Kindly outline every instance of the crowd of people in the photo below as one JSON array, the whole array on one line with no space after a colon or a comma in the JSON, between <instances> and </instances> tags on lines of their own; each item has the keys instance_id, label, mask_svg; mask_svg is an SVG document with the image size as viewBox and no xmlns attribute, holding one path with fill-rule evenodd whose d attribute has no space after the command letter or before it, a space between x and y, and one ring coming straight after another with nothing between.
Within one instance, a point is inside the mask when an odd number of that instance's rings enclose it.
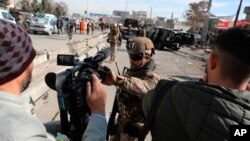
<instances>
[{"instance_id":1,"label":"crowd of people","mask_svg":"<svg viewBox=\"0 0 250 141\"><path fill-rule=\"evenodd\" d=\"M85 34L90 35L90 31L92 36L93 35L96 27L95 26L93 22L94 21L85 21L83 18L79 23L78 25L77 22L78 24L77 20L73 19L68 19L68 21L64 21L59 17L56 22L56 26L58 30L58 33L59 35L65 32L66 33L68 34L69 38L69 40L71 40L74 33L76 34L79 31L80 34Z\"/></svg>"},{"instance_id":2,"label":"crowd of people","mask_svg":"<svg viewBox=\"0 0 250 141\"><path fill-rule=\"evenodd\" d=\"M214 140L218 141L229 140L230 125L250 125L250 83L250 31L242 28L231 28L218 35L214 41L212 50L207 61L206 71L202 82L174 82L170 80L162 80L159 74L155 71L156 67L153 57L155 53L152 41L146 37L133 37L126 45L130 63L130 68L123 74L116 74L108 68L103 65L107 78L101 81L94 73L92 76L92 81L87 83L86 88L86 100L91 112L88 125L82 137L83 141L104 141L106 136L110 136L110 140L117 141L130 141L143 140L148 131L151 131L152 140L188 141L195 140L207 141ZM30 96L21 94L28 87L32 77L33 63L36 53L34 49L30 38L25 29L15 24L0 20L0 62L1 66L0 71L0 121L1 125L0 136L0 141L16 140L20 141L25 140L55 140L50 128L59 132L60 125L56 124L42 124L35 116L34 103ZM114 86L118 87L116 94L114 105L117 109L111 112L118 114L118 118L114 121L115 125L110 129L107 124L105 106L106 108L108 94L103 85ZM107 40L111 45L112 52L110 61L115 61L115 54L120 32L117 24L113 24L109 36ZM69 27L74 25L73 21L69 21ZM73 32L73 28L70 28L70 32ZM60 20L57 25L61 25ZM110 130L115 131L110 134Z\"/></svg>"}]
</instances>

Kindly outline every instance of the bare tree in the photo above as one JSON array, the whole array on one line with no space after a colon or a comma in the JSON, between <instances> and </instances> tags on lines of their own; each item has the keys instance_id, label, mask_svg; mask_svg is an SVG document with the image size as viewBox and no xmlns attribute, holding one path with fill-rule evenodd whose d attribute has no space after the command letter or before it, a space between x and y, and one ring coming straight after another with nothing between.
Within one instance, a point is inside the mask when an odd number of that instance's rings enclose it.
<instances>
[{"instance_id":1,"label":"bare tree","mask_svg":"<svg viewBox=\"0 0 250 141\"><path fill-rule=\"evenodd\" d=\"M0 0L0 7L2 7L7 8L7 7L10 3L9 4L9 0Z\"/></svg>"},{"instance_id":2,"label":"bare tree","mask_svg":"<svg viewBox=\"0 0 250 141\"><path fill-rule=\"evenodd\" d=\"M193 2L189 4L189 8L186 12L186 14L185 14L188 21L192 24L192 28L193 32L197 30L197 28L200 28L198 27L203 25L208 15L207 10L208 6L208 2L204 0L203 0L199 2Z\"/></svg>"},{"instance_id":3,"label":"bare tree","mask_svg":"<svg viewBox=\"0 0 250 141\"><path fill-rule=\"evenodd\" d=\"M21 10L27 12L32 12L32 8L28 0L22 0L21 3Z\"/></svg>"},{"instance_id":4,"label":"bare tree","mask_svg":"<svg viewBox=\"0 0 250 141\"><path fill-rule=\"evenodd\" d=\"M56 3L55 6L54 14L58 17L61 16L65 16L66 15L68 10L68 6L64 3L62 2L58 2L60 3Z\"/></svg>"},{"instance_id":5,"label":"bare tree","mask_svg":"<svg viewBox=\"0 0 250 141\"><path fill-rule=\"evenodd\" d=\"M33 14L34 13L39 12L41 10L41 6L39 2L37 0L33 0L31 4Z\"/></svg>"}]
</instances>

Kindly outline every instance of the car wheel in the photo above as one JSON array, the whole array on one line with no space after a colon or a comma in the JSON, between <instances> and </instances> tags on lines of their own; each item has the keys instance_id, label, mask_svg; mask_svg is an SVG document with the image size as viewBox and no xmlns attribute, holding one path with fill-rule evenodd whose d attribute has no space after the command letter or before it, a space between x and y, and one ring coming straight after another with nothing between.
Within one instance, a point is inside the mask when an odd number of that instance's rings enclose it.
<instances>
[{"instance_id":1,"label":"car wheel","mask_svg":"<svg viewBox=\"0 0 250 141\"><path fill-rule=\"evenodd\" d=\"M164 47L162 43L160 42L156 45L156 49L161 50L163 50Z\"/></svg>"},{"instance_id":2,"label":"car wheel","mask_svg":"<svg viewBox=\"0 0 250 141\"><path fill-rule=\"evenodd\" d=\"M172 45L172 49L176 51L180 49L180 44L179 43L175 43Z\"/></svg>"}]
</instances>

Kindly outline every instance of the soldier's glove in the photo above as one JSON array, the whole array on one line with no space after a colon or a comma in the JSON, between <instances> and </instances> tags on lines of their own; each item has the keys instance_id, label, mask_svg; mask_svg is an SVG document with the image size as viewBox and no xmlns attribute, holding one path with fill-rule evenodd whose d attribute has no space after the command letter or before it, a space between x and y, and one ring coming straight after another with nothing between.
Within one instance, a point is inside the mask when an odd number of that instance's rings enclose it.
<instances>
[{"instance_id":1,"label":"soldier's glove","mask_svg":"<svg viewBox=\"0 0 250 141\"><path fill-rule=\"evenodd\" d=\"M109 86L112 85L118 86L123 85L121 84L125 81L124 80L123 76L117 76L114 72L113 73L111 69L106 66L103 66L103 70L106 72L106 76L105 80L102 81L102 83Z\"/></svg>"},{"instance_id":2,"label":"soldier's glove","mask_svg":"<svg viewBox=\"0 0 250 141\"><path fill-rule=\"evenodd\" d=\"M116 77L117 77L115 73L114 72L113 73L111 69L106 66L103 66L102 69L103 70L106 72L106 78L101 82L104 84L110 86L110 85L114 85L115 83Z\"/></svg>"}]
</instances>

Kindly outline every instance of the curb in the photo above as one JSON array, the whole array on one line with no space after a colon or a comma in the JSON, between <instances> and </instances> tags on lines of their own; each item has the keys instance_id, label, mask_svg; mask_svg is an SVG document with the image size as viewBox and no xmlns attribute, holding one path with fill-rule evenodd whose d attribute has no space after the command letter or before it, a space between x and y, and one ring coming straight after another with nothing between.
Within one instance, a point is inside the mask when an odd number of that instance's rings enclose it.
<instances>
[{"instance_id":1,"label":"curb","mask_svg":"<svg viewBox=\"0 0 250 141\"><path fill-rule=\"evenodd\" d=\"M45 82L46 81L43 81L41 82L35 86L31 87L30 87L26 90L23 92L23 94L28 95L30 95L35 102L39 100L43 95L47 93L50 89ZM103 44L99 44L95 47L94 47L87 52L82 55L81 54L80 60L82 60L91 56L93 56L98 52L104 48L107 48L106 43L101 43ZM48 60L47 55L48 54L46 54L41 56L36 60L37 62L35 63L40 64L38 63L46 62ZM66 70L66 68L61 70L57 72L54 73L58 73Z\"/></svg>"}]
</instances>

